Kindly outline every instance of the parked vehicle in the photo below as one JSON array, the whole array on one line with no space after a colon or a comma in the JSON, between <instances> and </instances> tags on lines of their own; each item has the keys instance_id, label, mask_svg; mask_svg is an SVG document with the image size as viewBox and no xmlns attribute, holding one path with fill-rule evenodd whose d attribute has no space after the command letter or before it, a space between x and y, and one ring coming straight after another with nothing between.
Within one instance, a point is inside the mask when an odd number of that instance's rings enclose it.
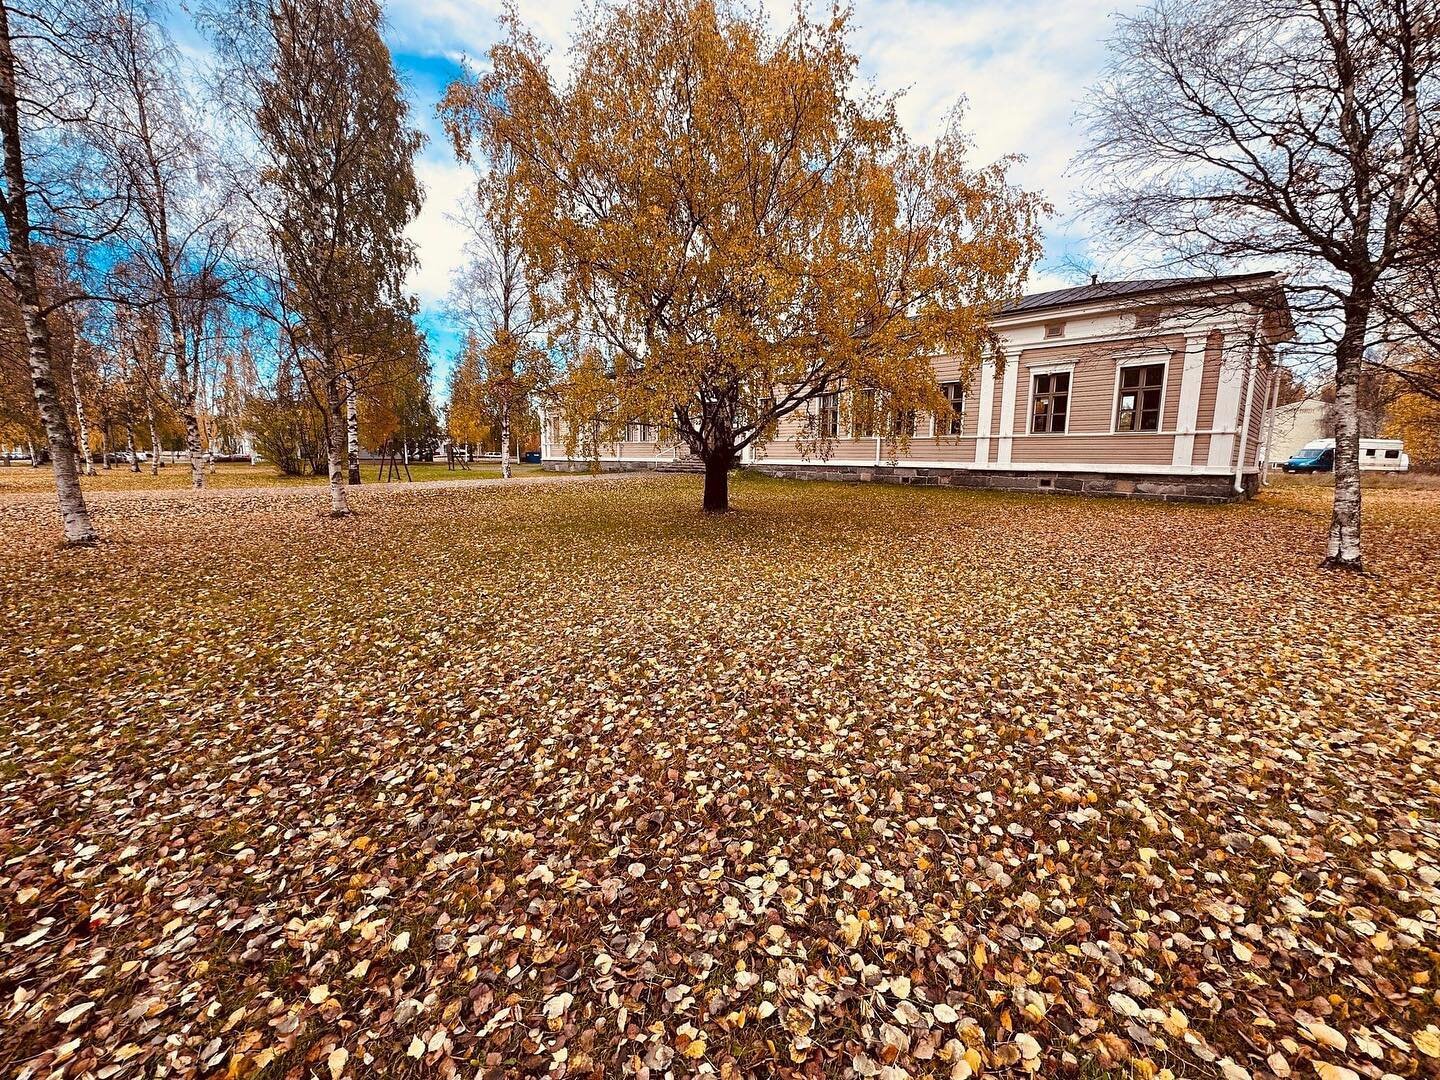
<instances>
[{"instance_id":1,"label":"parked vehicle","mask_svg":"<svg viewBox=\"0 0 1440 1080\"><path fill-rule=\"evenodd\" d=\"M542 459L539 451L529 451L522 454L520 459L522 463L531 464L540 464Z\"/></svg>"},{"instance_id":2,"label":"parked vehicle","mask_svg":"<svg viewBox=\"0 0 1440 1080\"><path fill-rule=\"evenodd\" d=\"M1360 468L1365 471L1406 472L1409 467L1409 456L1404 453L1402 439L1369 439L1361 438L1360 443ZM1308 443L1281 466L1286 473L1302 473L1331 472L1334 467L1335 439L1320 439Z\"/></svg>"}]
</instances>

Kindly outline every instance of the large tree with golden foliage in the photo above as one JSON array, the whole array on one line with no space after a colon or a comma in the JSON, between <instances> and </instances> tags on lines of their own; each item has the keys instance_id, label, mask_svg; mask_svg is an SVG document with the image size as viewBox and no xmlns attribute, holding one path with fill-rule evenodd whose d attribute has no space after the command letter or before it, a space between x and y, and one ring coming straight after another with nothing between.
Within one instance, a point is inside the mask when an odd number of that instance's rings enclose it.
<instances>
[{"instance_id":1,"label":"large tree with golden foliage","mask_svg":"<svg viewBox=\"0 0 1440 1080\"><path fill-rule=\"evenodd\" d=\"M1008 182L1008 161L975 168L956 116L933 147L914 144L898 124L893 101L860 84L848 40L849 12L775 28L759 13L724 0L642 0L596 7L572 42L566 77L552 73L537 39L512 17L479 78L451 85L441 112L458 151L514 161L525 254L552 288L542 299L575 366L604 362L606 403L594 402L611 437L629 420L655 422L706 463L705 509L728 508L727 474L747 445L772 436L781 417L843 384L873 388L896 415L941 405L929 357L946 352L978 361L988 341L986 314L1016 292L1039 248L1037 220L1044 204Z\"/></svg>"}]
</instances>

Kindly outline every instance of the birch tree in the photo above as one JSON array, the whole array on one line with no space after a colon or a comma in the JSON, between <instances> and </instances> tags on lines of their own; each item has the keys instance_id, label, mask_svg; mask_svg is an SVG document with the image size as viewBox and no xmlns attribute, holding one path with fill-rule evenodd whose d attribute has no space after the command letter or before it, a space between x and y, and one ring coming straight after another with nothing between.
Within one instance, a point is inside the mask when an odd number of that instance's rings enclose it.
<instances>
[{"instance_id":1,"label":"birch tree","mask_svg":"<svg viewBox=\"0 0 1440 1080\"><path fill-rule=\"evenodd\" d=\"M1440 7L1409 0L1162 0L1120 23L1108 72L1089 100L1089 145L1080 158L1094 181L1091 209L1107 235L1154 253L1167 263L1211 271L1249 264L1288 271L1288 302L1305 347L1325 359L1334 376L1336 414L1335 492L1325 567L1362 570L1358 392L1367 351L1405 327L1403 283L1435 253L1418 226L1434 208L1440 175Z\"/></svg>"},{"instance_id":2,"label":"birch tree","mask_svg":"<svg viewBox=\"0 0 1440 1080\"><path fill-rule=\"evenodd\" d=\"M775 28L762 13L725 0L641 0L597 5L571 44L565 77L552 73L540 42L512 17L478 78L451 86L441 111L458 151L513 161L524 256L556 284L542 300L571 348L567 367L598 362L620 404L604 435L617 438L626 421L654 422L705 463L704 509L728 509L728 473L748 445L772 437L780 419L820 395L847 386L876 389L894 416L944 407L929 358L943 351L977 366L991 339L986 315L1016 293L1039 249L1037 221L1044 202L1009 183L1008 160L976 167L957 115L934 145L917 145L899 126L893 101L858 82L845 10L813 23L799 10L791 23Z\"/></svg>"},{"instance_id":3,"label":"birch tree","mask_svg":"<svg viewBox=\"0 0 1440 1080\"><path fill-rule=\"evenodd\" d=\"M420 209L422 194L412 163L423 137L409 126L408 111L388 49L380 35L380 9L374 0L240 0L212 23L230 64L232 90L243 103L261 156L252 208L263 220L276 259L271 294L285 308L284 326L307 387L325 417L332 515L349 514L346 495L350 385L366 368L383 360L370 341L394 319L413 317L413 304L404 293L404 279L416 256L403 231Z\"/></svg>"},{"instance_id":4,"label":"birch tree","mask_svg":"<svg viewBox=\"0 0 1440 1080\"><path fill-rule=\"evenodd\" d=\"M37 178L31 154L36 143L59 139L76 124L89 102L73 93L63 74L82 62L87 42L93 39L94 25L85 23L76 8L42 2L26 6L0 0L0 147L3 151L3 191L0 200L8 244L0 259L4 275L13 290L25 330L27 367L35 404L51 458L66 543L91 544L97 539L81 489L74 434L60 396L48 318L64 298L47 303L42 298L35 251L36 235L55 237L53 207L66 203L63 181L55 188ZM83 209L95 204L82 194L70 205ZM43 214L39 220L35 214L37 202Z\"/></svg>"},{"instance_id":5,"label":"birch tree","mask_svg":"<svg viewBox=\"0 0 1440 1080\"><path fill-rule=\"evenodd\" d=\"M518 421L531 410L534 396L553 376L543 337L545 326L543 306L532 301L543 286L543 271L527 251L522 233L522 191L514 158L503 152L479 173L475 190L475 201L468 216L469 231L468 259L452 289L451 307L479 344L480 377L473 387L477 400L468 404L493 418L499 444L502 478L511 478L512 436ZM461 141L456 151L464 157L467 144Z\"/></svg>"}]
</instances>

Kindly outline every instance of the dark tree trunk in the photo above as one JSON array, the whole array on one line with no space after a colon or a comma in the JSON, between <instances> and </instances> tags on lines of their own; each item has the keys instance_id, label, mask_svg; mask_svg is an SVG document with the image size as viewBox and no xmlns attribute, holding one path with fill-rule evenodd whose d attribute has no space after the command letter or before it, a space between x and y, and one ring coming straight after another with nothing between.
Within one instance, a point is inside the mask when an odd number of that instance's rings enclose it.
<instances>
[{"instance_id":1,"label":"dark tree trunk","mask_svg":"<svg viewBox=\"0 0 1440 1080\"><path fill-rule=\"evenodd\" d=\"M66 542L73 544L93 543L97 538L81 490L72 433L55 384L50 334L42 308L31 248L27 183L24 172L18 97L7 7L0 3L0 141L3 145L5 187L3 209L9 244L10 273L23 320L27 346L27 358L37 410L48 441Z\"/></svg>"},{"instance_id":2,"label":"dark tree trunk","mask_svg":"<svg viewBox=\"0 0 1440 1080\"><path fill-rule=\"evenodd\" d=\"M728 492L728 477L730 465L729 458L716 455L705 459L703 510L708 513L722 513L729 511Z\"/></svg>"}]
</instances>

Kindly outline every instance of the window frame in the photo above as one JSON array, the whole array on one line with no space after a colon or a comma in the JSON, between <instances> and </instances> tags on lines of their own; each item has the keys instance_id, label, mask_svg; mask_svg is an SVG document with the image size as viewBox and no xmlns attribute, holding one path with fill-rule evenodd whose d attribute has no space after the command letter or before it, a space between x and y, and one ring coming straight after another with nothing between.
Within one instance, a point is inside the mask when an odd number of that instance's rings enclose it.
<instances>
[{"instance_id":1,"label":"window frame","mask_svg":"<svg viewBox=\"0 0 1440 1080\"><path fill-rule=\"evenodd\" d=\"M1028 384L1026 415L1026 435L1035 436L1061 436L1069 434L1070 402L1074 395L1074 379L1075 365L1072 361L1064 363L1031 365L1027 368ZM1063 430L1037 431L1034 426L1035 420L1034 404L1036 399L1036 385L1038 377L1058 374L1067 374L1065 425Z\"/></svg>"},{"instance_id":2,"label":"window frame","mask_svg":"<svg viewBox=\"0 0 1440 1080\"><path fill-rule=\"evenodd\" d=\"M640 421L627 422L626 429L626 442L637 444L658 443L658 433L655 425ZM637 429L640 437L632 438Z\"/></svg>"},{"instance_id":3,"label":"window frame","mask_svg":"<svg viewBox=\"0 0 1440 1080\"><path fill-rule=\"evenodd\" d=\"M1113 386L1110 434L1123 435L1158 435L1167 433L1164 424L1168 392L1171 355L1152 354L1148 356L1133 358L1117 362ZM1123 429L1119 427L1121 384L1124 371L1128 368L1151 367L1162 367L1159 409L1156 428L1152 430L1140 428Z\"/></svg>"},{"instance_id":4,"label":"window frame","mask_svg":"<svg viewBox=\"0 0 1440 1080\"><path fill-rule=\"evenodd\" d=\"M836 390L817 395L813 398L814 410L811 415L814 423L814 436L818 439L828 439L832 441L838 441L840 437L840 403L841 391ZM828 413L830 421L829 426L831 430L827 432L822 431L822 425ZM827 411L827 401L830 407Z\"/></svg>"},{"instance_id":5,"label":"window frame","mask_svg":"<svg viewBox=\"0 0 1440 1080\"><path fill-rule=\"evenodd\" d=\"M941 381L940 388L951 404L951 412L945 416L943 426L938 416L931 415L931 429L932 437L957 438L964 436L964 429L966 390L965 385L960 379ZM949 390L952 386L957 392L956 396L952 396Z\"/></svg>"}]
</instances>

